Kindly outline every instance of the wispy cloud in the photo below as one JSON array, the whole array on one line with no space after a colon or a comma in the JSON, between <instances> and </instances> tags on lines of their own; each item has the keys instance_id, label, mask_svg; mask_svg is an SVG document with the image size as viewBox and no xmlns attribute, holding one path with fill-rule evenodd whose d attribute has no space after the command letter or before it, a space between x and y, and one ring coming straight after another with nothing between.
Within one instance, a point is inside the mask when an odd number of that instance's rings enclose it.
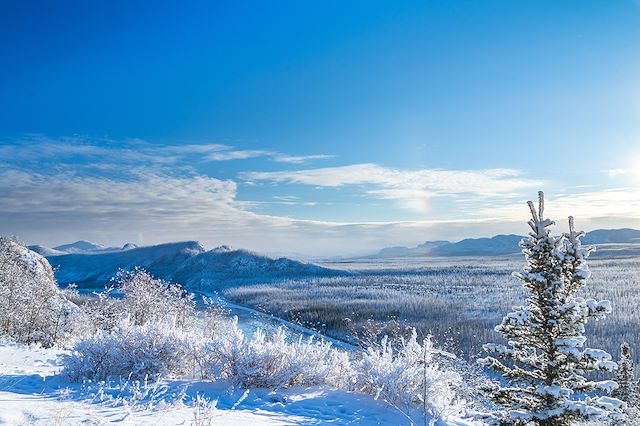
<instances>
[{"instance_id":1,"label":"wispy cloud","mask_svg":"<svg viewBox=\"0 0 640 426\"><path fill-rule=\"evenodd\" d=\"M199 161L218 161L241 160L253 158L265 158L271 161L282 163L292 163L297 164L315 160L329 159L333 157L325 154L301 155L293 155L267 150L249 150L237 149L233 146L215 143L168 145L151 143L140 139L115 140L107 137L90 137L80 136L52 138L42 135L28 135L18 140L0 141L0 158L4 158L23 161L33 161L53 158L70 159L75 156L108 160L107 155L114 156L121 161L128 161L149 162L163 164L174 163L188 158Z\"/></svg>"},{"instance_id":2,"label":"wispy cloud","mask_svg":"<svg viewBox=\"0 0 640 426\"><path fill-rule=\"evenodd\" d=\"M237 208L242 204L235 201L236 187L234 181L217 179L199 175L179 177L175 176L159 175L152 171L124 175L119 179L100 176L76 176L62 173L46 174L8 169L0 173L0 192L3 196L2 211L7 214L24 214L30 212L49 212L53 214L68 215L72 216L78 214L95 215L119 213L124 214L137 214L141 212L149 217L175 214L176 207L181 206L181 211L196 212L207 217L221 213L221 209Z\"/></svg>"},{"instance_id":3,"label":"wispy cloud","mask_svg":"<svg viewBox=\"0 0 640 426\"><path fill-rule=\"evenodd\" d=\"M266 152L259 150L240 150L234 151L229 148L225 150L220 150L222 151L212 153L207 155L206 159L213 161L220 161L239 160L266 156Z\"/></svg>"},{"instance_id":4,"label":"wispy cloud","mask_svg":"<svg viewBox=\"0 0 640 426\"><path fill-rule=\"evenodd\" d=\"M290 163L297 164L315 160L324 160L334 158L334 156L330 155L323 154L307 155L298 156L294 155L290 155L278 153L270 153L269 157L271 157L274 161L282 163Z\"/></svg>"},{"instance_id":5,"label":"wispy cloud","mask_svg":"<svg viewBox=\"0 0 640 426\"><path fill-rule=\"evenodd\" d=\"M596 220L600 222L600 226L604 226L608 223L612 226L617 226L621 223L640 220L640 190L633 188L616 188L597 191L587 191L574 193L558 194L546 194L547 214L554 220L563 221L570 215L575 217L577 221L585 221L592 222ZM497 220L512 220L516 218L527 218L529 212L522 208L526 200L522 199L511 203L483 205L476 210L475 216L479 218L493 218Z\"/></svg>"},{"instance_id":6,"label":"wispy cloud","mask_svg":"<svg viewBox=\"0 0 640 426\"><path fill-rule=\"evenodd\" d=\"M364 186L363 193L375 198L397 200L401 207L422 212L426 211L429 198L435 196L458 196L462 195L490 197L494 196L512 196L523 189L540 187L543 183L539 180L523 178L518 171L510 169L462 170L423 169L417 170L401 170L388 168L373 164L355 164L346 166L286 171L264 172L244 172L239 177L250 183L262 181L277 183L312 185L318 187L339 187L349 185L357 185Z\"/></svg>"},{"instance_id":7,"label":"wispy cloud","mask_svg":"<svg viewBox=\"0 0 640 426\"><path fill-rule=\"evenodd\" d=\"M602 171L610 178L617 178L617 177L625 175L629 173L629 170L620 168L615 168L617 169L609 169Z\"/></svg>"},{"instance_id":8,"label":"wispy cloud","mask_svg":"<svg viewBox=\"0 0 640 426\"><path fill-rule=\"evenodd\" d=\"M274 195L272 198L275 202L284 204L291 205L297 204L300 200L299 197L295 196L288 195L286 196L282 196Z\"/></svg>"},{"instance_id":9,"label":"wispy cloud","mask_svg":"<svg viewBox=\"0 0 640 426\"><path fill-rule=\"evenodd\" d=\"M433 193L443 194L464 193L474 193L487 195L511 192L519 189L539 186L542 181L520 178L520 172L510 169L460 170L427 169L415 170L401 170L388 168L373 164L356 164L345 166L286 171L264 172L243 172L240 177L248 181L269 181L279 183L292 183L328 187L335 187L347 185L360 185L371 184L381 186L385 188L408 189L423 189Z\"/></svg>"},{"instance_id":10,"label":"wispy cloud","mask_svg":"<svg viewBox=\"0 0 640 426\"><path fill-rule=\"evenodd\" d=\"M208 154L206 158L213 161L217 161L240 160L244 159L264 157L276 162L285 163L292 163L296 164L316 160L330 159L332 156L321 154L323 155L311 155L299 156L289 155L271 151L259 150L233 150L232 147L226 147L226 149Z\"/></svg>"}]
</instances>

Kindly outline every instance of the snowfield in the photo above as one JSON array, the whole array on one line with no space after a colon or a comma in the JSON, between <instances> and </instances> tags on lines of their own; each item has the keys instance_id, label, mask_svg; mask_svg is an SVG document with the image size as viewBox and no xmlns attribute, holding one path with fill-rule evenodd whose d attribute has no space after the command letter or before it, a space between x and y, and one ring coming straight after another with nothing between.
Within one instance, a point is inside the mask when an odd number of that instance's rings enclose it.
<instances>
[{"instance_id":1,"label":"snowfield","mask_svg":"<svg viewBox=\"0 0 640 426\"><path fill-rule=\"evenodd\" d=\"M133 424L174 425L295 425L299 424L370 425L403 425L411 423L405 416L387 405L367 395L323 387L294 388L278 391L259 389L244 390L233 386L226 382L192 381L177 380L146 384L132 381L115 383L71 383L61 373L61 358L69 352L55 349L44 349L7 342L0 342L0 424L17 425ZM463 425L471 423L460 421L445 424ZM422 423L422 418L415 418L415 423Z\"/></svg>"}]
</instances>

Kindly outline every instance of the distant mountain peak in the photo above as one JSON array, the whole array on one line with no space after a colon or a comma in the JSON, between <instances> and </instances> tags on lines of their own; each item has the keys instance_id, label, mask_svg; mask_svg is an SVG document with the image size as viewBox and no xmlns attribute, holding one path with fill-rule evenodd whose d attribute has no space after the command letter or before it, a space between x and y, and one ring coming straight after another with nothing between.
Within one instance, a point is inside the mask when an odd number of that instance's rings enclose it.
<instances>
[{"instance_id":1,"label":"distant mountain peak","mask_svg":"<svg viewBox=\"0 0 640 426\"><path fill-rule=\"evenodd\" d=\"M451 242L446 240L437 240L435 241L427 241L424 243L418 245L417 247L429 248L433 248L449 244L451 244Z\"/></svg>"},{"instance_id":2,"label":"distant mountain peak","mask_svg":"<svg viewBox=\"0 0 640 426\"><path fill-rule=\"evenodd\" d=\"M28 249L43 256L50 256L63 255L68 253L61 251L41 245L29 245Z\"/></svg>"},{"instance_id":3,"label":"distant mountain peak","mask_svg":"<svg viewBox=\"0 0 640 426\"><path fill-rule=\"evenodd\" d=\"M81 251L95 251L102 250L106 248L104 245L99 244L84 240L79 240L75 242L54 247L53 249L66 252Z\"/></svg>"},{"instance_id":4,"label":"distant mountain peak","mask_svg":"<svg viewBox=\"0 0 640 426\"><path fill-rule=\"evenodd\" d=\"M216 253L224 253L233 251L231 247L227 245L221 245L211 250L211 252Z\"/></svg>"},{"instance_id":5,"label":"distant mountain peak","mask_svg":"<svg viewBox=\"0 0 640 426\"><path fill-rule=\"evenodd\" d=\"M183 245L184 247L183 249L187 252L195 254L200 254L206 252L206 250L199 241L186 241L185 242L175 243L171 243L163 244L160 246L175 244L179 245Z\"/></svg>"}]
</instances>

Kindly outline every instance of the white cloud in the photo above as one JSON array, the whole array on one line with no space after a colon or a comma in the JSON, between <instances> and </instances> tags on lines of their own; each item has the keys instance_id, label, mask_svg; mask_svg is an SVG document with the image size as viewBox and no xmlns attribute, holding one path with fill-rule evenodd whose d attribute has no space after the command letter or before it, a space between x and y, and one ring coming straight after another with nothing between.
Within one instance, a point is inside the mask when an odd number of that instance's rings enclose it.
<instances>
[{"instance_id":1,"label":"white cloud","mask_svg":"<svg viewBox=\"0 0 640 426\"><path fill-rule=\"evenodd\" d=\"M620 188L598 191L591 191L578 193L558 194L546 194L545 199L546 211L550 218L559 221L564 221L570 215L575 217L576 221L599 222L601 226L631 226L630 223L640 220L640 190L632 188ZM475 213L477 218L490 218L507 221L528 219L528 209L524 208L526 200L522 199L517 202L497 205L482 205Z\"/></svg>"},{"instance_id":2,"label":"white cloud","mask_svg":"<svg viewBox=\"0 0 640 426\"><path fill-rule=\"evenodd\" d=\"M426 213L428 210L428 201L431 195L430 193L424 190L405 188L390 188L386 189L367 190L366 193L374 197L382 199L394 200L398 202L399 206L406 209Z\"/></svg>"},{"instance_id":3,"label":"white cloud","mask_svg":"<svg viewBox=\"0 0 640 426\"><path fill-rule=\"evenodd\" d=\"M269 157L270 156L274 161L282 163L291 163L296 164L314 160L321 160L330 159L334 156L324 154L299 156L289 155L278 153L270 153Z\"/></svg>"},{"instance_id":4,"label":"white cloud","mask_svg":"<svg viewBox=\"0 0 640 426\"><path fill-rule=\"evenodd\" d=\"M524 189L542 187L543 181L521 178L519 172L511 169L459 170L426 169L416 170L400 170L387 168L374 164L355 164L346 166L287 171L265 172L245 172L239 176L251 184L260 181L281 183L312 185L318 187L339 187L347 185L365 185L375 187L363 189L363 193L375 198L396 200L400 207L424 213L428 206L428 199L435 196L497 197L510 197Z\"/></svg>"},{"instance_id":5,"label":"white cloud","mask_svg":"<svg viewBox=\"0 0 640 426\"><path fill-rule=\"evenodd\" d=\"M440 194L471 193L489 195L512 192L524 188L536 187L542 184L539 180L519 178L520 172L509 169L460 170L425 169L417 170L400 170L383 167L375 164L356 164L345 166L287 171L265 172L244 172L239 176L248 181L269 181L279 183L293 183L326 187L335 187L347 185L360 185L369 184L378 185L384 188L415 189L421 189Z\"/></svg>"},{"instance_id":6,"label":"white cloud","mask_svg":"<svg viewBox=\"0 0 640 426\"><path fill-rule=\"evenodd\" d=\"M260 150L242 150L232 151L229 146L226 150L212 153L207 155L206 159L213 161L220 161L237 160L268 156L268 152Z\"/></svg>"},{"instance_id":7,"label":"white cloud","mask_svg":"<svg viewBox=\"0 0 640 426\"><path fill-rule=\"evenodd\" d=\"M161 151L166 152L171 152L181 154L207 154L212 152L223 151L231 148L226 145L211 143L207 144L198 144L176 145L164 145L160 147Z\"/></svg>"},{"instance_id":8,"label":"white cloud","mask_svg":"<svg viewBox=\"0 0 640 426\"><path fill-rule=\"evenodd\" d=\"M236 183L230 180L222 180L198 175L185 177L163 176L151 171L145 173L139 172L121 179L63 174L46 175L37 173L11 169L0 172L0 193L3 199L2 210L3 214L28 214L32 212L46 212L56 215L74 216L78 215L127 214L140 214L149 218L175 215L178 211L205 217L218 216L232 209L236 209L242 204L235 201Z\"/></svg>"},{"instance_id":9,"label":"white cloud","mask_svg":"<svg viewBox=\"0 0 640 426\"><path fill-rule=\"evenodd\" d=\"M614 178L625 175L629 173L629 170L625 169L618 168L616 169L610 169L604 170L604 174L605 172L609 178Z\"/></svg>"},{"instance_id":10,"label":"white cloud","mask_svg":"<svg viewBox=\"0 0 640 426\"><path fill-rule=\"evenodd\" d=\"M232 147L227 147L227 149L209 154L206 158L213 161L219 161L238 160L252 158L265 157L270 159L273 161L283 163L303 163L308 161L333 158L332 156L326 155L315 155L297 156L289 155L271 151L259 150L233 150Z\"/></svg>"},{"instance_id":11,"label":"white cloud","mask_svg":"<svg viewBox=\"0 0 640 426\"><path fill-rule=\"evenodd\" d=\"M75 156L86 158L96 158L106 162L111 158L120 161L126 161L149 162L161 164L174 163L192 156L204 161L220 161L239 160L264 157L273 161L283 163L303 163L307 161L329 159L333 156L323 154L311 155L293 155L267 150L241 150L229 145L214 143L173 145L155 144L139 139L129 139L118 141L105 137L101 138L80 136L53 138L37 135L28 135L17 141L12 141L8 144L0 144L0 158L10 158L14 160L29 161L40 159L50 159L54 157L65 159L69 159Z\"/></svg>"}]
</instances>

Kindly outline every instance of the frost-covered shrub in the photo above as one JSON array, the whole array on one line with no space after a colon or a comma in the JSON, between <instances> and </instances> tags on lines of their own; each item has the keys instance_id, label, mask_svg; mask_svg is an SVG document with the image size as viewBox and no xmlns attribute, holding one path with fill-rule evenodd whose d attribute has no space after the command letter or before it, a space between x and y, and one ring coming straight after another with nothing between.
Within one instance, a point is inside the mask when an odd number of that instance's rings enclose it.
<instances>
[{"instance_id":1,"label":"frost-covered shrub","mask_svg":"<svg viewBox=\"0 0 640 426\"><path fill-rule=\"evenodd\" d=\"M205 308L202 314L202 318L201 325L204 337L210 338L218 334L219 331L224 329L228 323L230 318L230 311L222 306L220 302L210 297L203 296L203 303Z\"/></svg>"},{"instance_id":2,"label":"frost-covered shrub","mask_svg":"<svg viewBox=\"0 0 640 426\"><path fill-rule=\"evenodd\" d=\"M193 299L193 294L186 292L178 285L154 278L142 268L136 268L132 271L119 271L117 278L117 288L124 293L123 304L123 310L129 317L130 322L136 325L143 325L148 322L171 321L178 327L188 326L193 319L195 310L195 303Z\"/></svg>"},{"instance_id":3,"label":"frost-covered shrub","mask_svg":"<svg viewBox=\"0 0 640 426\"><path fill-rule=\"evenodd\" d=\"M210 362L203 350L205 337L211 337L211 330L196 326L198 321L192 294L185 293L179 286L155 279L142 269L137 268L132 271L119 271L116 288L124 294L122 300L110 297L111 287L98 294L96 298L82 305L89 322L87 335L74 346L72 354L65 360L65 371L74 380L104 380L109 378L156 379L162 377L206 377L210 369ZM214 321L214 313L209 309L204 317L207 323Z\"/></svg>"},{"instance_id":4,"label":"frost-covered shrub","mask_svg":"<svg viewBox=\"0 0 640 426\"><path fill-rule=\"evenodd\" d=\"M215 376L231 380L245 387L259 387L275 389L299 385L327 385L339 387L346 387L353 375L347 354L335 349L327 342L314 342L310 339L306 341L286 342L284 330L280 329L268 338L261 330L257 331L251 339L246 338L244 334L237 326L237 320L234 320L208 344L206 350L213 362L211 367Z\"/></svg>"},{"instance_id":5,"label":"frost-covered shrub","mask_svg":"<svg viewBox=\"0 0 640 426\"><path fill-rule=\"evenodd\" d=\"M123 321L126 321L126 313L124 312L122 300L111 297L111 293L114 287L107 287L103 291L94 293L95 298L84 300L81 306L82 311L86 314L86 329L85 333L108 332L112 332L119 328Z\"/></svg>"},{"instance_id":6,"label":"frost-covered shrub","mask_svg":"<svg viewBox=\"0 0 640 426\"><path fill-rule=\"evenodd\" d=\"M73 338L74 326L80 319L80 312L76 305L70 302L59 289L55 280L51 266L45 258L9 238L0 237L0 336L5 336L22 343L39 343L46 347L59 343L65 343Z\"/></svg>"},{"instance_id":7,"label":"frost-covered shrub","mask_svg":"<svg viewBox=\"0 0 640 426\"><path fill-rule=\"evenodd\" d=\"M457 390L461 385L462 377L453 370L441 368L434 358L439 355L449 355L435 349L430 338L425 339L421 345L417 340L415 329L410 338L394 345L388 338L383 338L381 344L367 348L361 360L357 365L358 389L385 401L407 413L419 408L431 416L439 418L460 414L464 407L464 402L458 396Z\"/></svg>"},{"instance_id":8,"label":"frost-covered shrub","mask_svg":"<svg viewBox=\"0 0 640 426\"><path fill-rule=\"evenodd\" d=\"M124 326L110 333L100 331L79 341L73 348L72 353L65 358L64 371L73 381L92 380L102 380L122 378L138 380L181 377L193 374L197 366L200 345L198 336L161 323L162 324L146 324L142 326Z\"/></svg>"},{"instance_id":9,"label":"frost-covered shrub","mask_svg":"<svg viewBox=\"0 0 640 426\"><path fill-rule=\"evenodd\" d=\"M112 332L123 326L142 325L149 323L166 323L182 329L188 329L192 327L195 319L195 303L193 294L185 292L180 286L154 278L147 272L141 268L136 268L132 271L119 270L116 280L116 286L107 287L103 291L94 293L94 297L88 300L84 300L81 306L88 320L87 325L87 332L92 333L100 331ZM112 292L116 289L124 295L121 299L112 297Z\"/></svg>"}]
</instances>

